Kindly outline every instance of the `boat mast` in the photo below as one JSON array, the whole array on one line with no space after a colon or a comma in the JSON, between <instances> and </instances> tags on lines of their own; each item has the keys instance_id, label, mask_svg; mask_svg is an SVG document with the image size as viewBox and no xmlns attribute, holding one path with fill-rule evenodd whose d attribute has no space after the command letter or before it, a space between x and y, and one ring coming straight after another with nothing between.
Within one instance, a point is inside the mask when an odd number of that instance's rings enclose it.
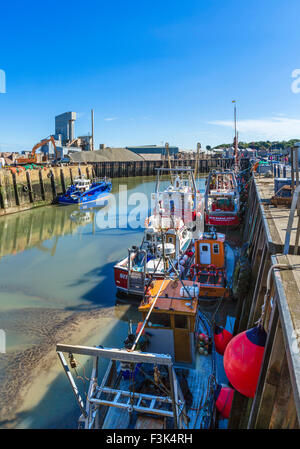
<instances>
[{"instance_id":1,"label":"boat mast","mask_svg":"<svg viewBox=\"0 0 300 449\"><path fill-rule=\"evenodd\" d=\"M234 128L235 132L234 143L235 161L235 168L237 171L238 167L238 147L237 122L236 106L236 102L235 100L231 101L234 103Z\"/></svg>"},{"instance_id":2,"label":"boat mast","mask_svg":"<svg viewBox=\"0 0 300 449\"><path fill-rule=\"evenodd\" d=\"M197 151L195 165L194 176L195 180L197 177L199 164L199 160L201 144L198 141L197 146Z\"/></svg>"}]
</instances>

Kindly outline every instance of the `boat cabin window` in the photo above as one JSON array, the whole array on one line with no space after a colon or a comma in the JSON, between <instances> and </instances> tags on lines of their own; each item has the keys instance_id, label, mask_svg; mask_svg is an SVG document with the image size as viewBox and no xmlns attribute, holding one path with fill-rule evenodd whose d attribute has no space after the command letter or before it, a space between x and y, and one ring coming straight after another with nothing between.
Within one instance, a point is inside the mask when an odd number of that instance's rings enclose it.
<instances>
[{"instance_id":1,"label":"boat cabin window","mask_svg":"<svg viewBox=\"0 0 300 449\"><path fill-rule=\"evenodd\" d=\"M148 241L152 241L152 235L150 234L146 234L146 240Z\"/></svg>"},{"instance_id":2,"label":"boat cabin window","mask_svg":"<svg viewBox=\"0 0 300 449\"><path fill-rule=\"evenodd\" d=\"M188 329L188 317L185 315L174 315L174 320L175 328L184 329Z\"/></svg>"},{"instance_id":3,"label":"boat cabin window","mask_svg":"<svg viewBox=\"0 0 300 449\"><path fill-rule=\"evenodd\" d=\"M219 244L213 244L213 254L219 254Z\"/></svg>"},{"instance_id":4,"label":"boat cabin window","mask_svg":"<svg viewBox=\"0 0 300 449\"><path fill-rule=\"evenodd\" d=\"M221 211L234 211L234 200L231 198L216 198L212 203L212 211L216 211L220 210Z\"/></svg>"},{"instance_id":5,"label":"boat cabin window","mask_svg":"<svg viewBox=\"0 0 300 449\"><path fill-rule=\"evenodd\" d=\"M170 315L166 313L152 313L150 320L148 324L149 326L151 321L151 326L156 327L163 327L170 328L171 326L171 324Z\"/></svg>"},{"instance_id":6,"label":"boat cabin window","mask_svg":"<svg viewBox=\"0 0 300 449\"><path fill-rule=\"evenodd\" d=\"M207 252L208 250L208 246L206 245L202 245L201 249L203 252Z\"/></svg>"},{"instance_id":7,"label":"boat cabin window","mask_svg":"<svg viewBox=\"0 0 300 449\"><path fill-rule=\"evenodd\" d=\"M173 237L170 237L169 235L168 239L168 243L173 243Z\"/></svg>"}]
</instances>

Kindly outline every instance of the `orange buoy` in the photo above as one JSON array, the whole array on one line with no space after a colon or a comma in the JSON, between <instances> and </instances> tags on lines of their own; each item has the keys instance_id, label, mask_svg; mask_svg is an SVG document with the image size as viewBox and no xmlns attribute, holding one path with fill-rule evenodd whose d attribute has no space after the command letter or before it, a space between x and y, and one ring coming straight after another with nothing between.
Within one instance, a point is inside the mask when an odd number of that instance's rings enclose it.
<instances>
[{"instance_id":1,"label":"orange buoy","mask_svg":"<svg viewBox=\"0 0 300 449\"><path fill-rule=\"evenodd\" d=\"M224 355L225 350L228 344L233 337L233 336L230 332L223 328L218 326L215 327L214 335L214 339L216 351L221 355Z\"/></svg>"},{"instance_id":2,"label":"orange buoy","mask_svg":"<svg viewBox=\"0 0 300 449\"><path fill-rule=\"evenodd\" d=\"M234 389L230 387L219 385L218 384L216 390L214 394L216 403L216 407L218 411L219 411L223 418L227 419L229 418L232 405L233 397L234 393Z\"/></svg>"},{"instance_id":3,"label":"orange buoy","mask_svg":"<svg viewBox=\"0 0 300 449\"><path fill-rule=\"evenodd\" d=\"M265 344L267 335L265 331L262 327L254 327L235 336L227 345L224 355L224 367L228 380L236 390L247 397L254 397L256 389L262 361L263 357Z\"/></svg>"}]
</instances>

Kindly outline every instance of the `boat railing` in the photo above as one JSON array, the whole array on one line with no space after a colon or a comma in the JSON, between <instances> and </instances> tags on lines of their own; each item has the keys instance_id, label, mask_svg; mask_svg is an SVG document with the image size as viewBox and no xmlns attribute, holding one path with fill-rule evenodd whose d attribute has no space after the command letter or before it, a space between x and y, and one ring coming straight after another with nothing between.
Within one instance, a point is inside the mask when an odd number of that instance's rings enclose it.
<instances>
[{"instance_id":1,"label":"boat railing","mask_svg":"<svg viewBox=\"0 0 300 449\"><path fill-rule=\"evenodd\" d=\"M72 389L74 395L81 411L79 422L83 424L85 429L98 429L102 427L109 409L115 407L126 410L130 413L134 412L166 417L174 420L174 428L183 428L188 425L186 418L185 403L173 365L173 361L170 355L143 352L139 351L129 351L125 349L117 349L98 347L78 346L62 344L57 344L56 349L59 358ZM135 382L133 373L142 364L149 364L155 366L161 365L166 367L168 373L170 388L168 395L162 396L127 390L120 388L122 366L131 366L132 376L132 382ZM71 368L76 369L77 363L73 354L93 357L93 366L88 391L86 395L86 405L84 403L69 366L65 358L64 353L68 354ZM99 358L109 359L109 365L99 385Z\"/></svg>"},{"instance_id":2,"label":"boat railing","mask_svg":"<svg viewBox=\"0 0 300 449\"><path fill-rule=\"evenodd\" d=\"M111 179L107 177L95 177L91 179L92 183L106 183L111 182Z\"/></svg>"}]
</instances>

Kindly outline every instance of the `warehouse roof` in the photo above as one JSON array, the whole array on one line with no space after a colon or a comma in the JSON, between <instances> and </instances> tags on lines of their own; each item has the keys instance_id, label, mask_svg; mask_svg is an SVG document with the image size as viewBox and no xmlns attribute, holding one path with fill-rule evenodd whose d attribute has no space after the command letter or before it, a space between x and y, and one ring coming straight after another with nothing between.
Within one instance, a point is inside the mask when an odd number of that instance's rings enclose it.
<instances>
[{"instance_id":1,"label":"warehouse roof","mask_svg":"<svg viewBox=\"0 0 300 449\"><path fill-rule=\"evenodd\" d=\"M91 151L85 151L69 154L70 159L74 162L110 162L119 161L123 162L130 161L141 161L145 159L143 157L131 151L124 148L113 148L107 147L101 150Z\"/></svg>"}]
</instances>

